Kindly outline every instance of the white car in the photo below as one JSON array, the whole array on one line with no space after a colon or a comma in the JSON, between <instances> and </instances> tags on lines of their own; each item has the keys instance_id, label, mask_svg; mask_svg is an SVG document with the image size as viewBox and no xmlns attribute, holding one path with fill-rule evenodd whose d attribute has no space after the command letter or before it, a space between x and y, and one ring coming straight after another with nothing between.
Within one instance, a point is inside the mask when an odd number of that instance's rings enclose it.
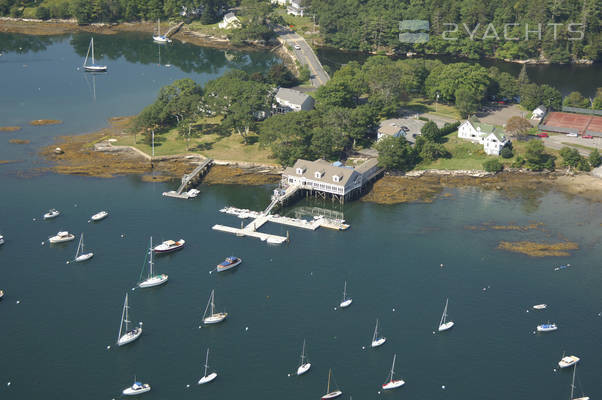
<instances>
[{"instance_id":1,"label":"white car","mask_svg":"<svg viewBox=\"0 0 602 400\"><path fill-rule=\"evenodd\" d=\"M296 50L301 50L301 46L297 44L295 44L294 47Z\"/></svg>"},{"instance_id":2,"label":"white car","mask_svg":"<svg viewBox=\"0 0 602 400\"><path fill-rule=\"evenodd\" d=\"M576 133L571 133L567 134L567 137L578 137L578 134Z\"/></svg>"}]
</instances>

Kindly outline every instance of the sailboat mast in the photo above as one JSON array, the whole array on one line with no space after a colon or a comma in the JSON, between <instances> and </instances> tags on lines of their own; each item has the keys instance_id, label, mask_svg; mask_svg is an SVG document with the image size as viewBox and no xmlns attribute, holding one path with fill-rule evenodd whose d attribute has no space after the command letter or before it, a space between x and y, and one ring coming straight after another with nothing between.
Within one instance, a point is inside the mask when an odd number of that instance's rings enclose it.
<instances>
[{"instance_id":1,"label":"sailboat mast","mask_svg":"<svg viewBox=\"0 0 602 400\"><path fill-rule=\"evenodd\" d=\"M346 295L346 282L345 280L344 287L343 297L342 301L345 301Z\"/></svg>"},{"instance_id":2,"label":"sailboat mast","mask_svg":"<svg viewBox=\"0 0 602 400\"><path fill-rule=\"evenodd\" d=\"M93 66L95 64L94 47L93 40L93 36L91 39L92 56L92 62Z\"/></svg>"},{"instance_id":3,"label":"sailboat mast","mask_svg":"<svg viewBox=\"0 0 602 400\"><path fill-rule=\"evenodd\" d=\"M573 373L571 387L571 391L570 395L569 400L572 400L573 399L574 389L575 386L574 386L576 371L577 364L575 364L573 369Z\"/></svg>"},{"instance_id":4,"label":"sailboat mast","mask_svg":"<svg viewBox=\"0 0 602 400\"><path fill-rule=\"evenodd\" d=\"M129 306L128 295L126 292L125 309L125 329L127 333L129 330L129 323L130 325L129 316Z\"/></svg>"},{"instance_id":5,"label":"sailboat mast","mask_svg":"<svg viewBox=\"0 0 602 400\"><path fill-rule=\"evenodd\" d=\"M214 290L212 290L211 295L211 301L210 299L211 305L211 315L215 314L214 313Z\"/></svg>"},{"instance_id":6,"label":"sailboat mast","mask_svg":"<svg viewBox=\"0 0 602 400\"><path fill-rule=\"evenodd\" d=\"M304 339L303 344L301 358L301 365L305 364L304 363L305 355L305 341Z\"/></svg>"},{"instance_id":7,"label":"sailboat mast","mask_svg":"<svg viewBox=\"0 0 602 400\"><path fill-rule=\"evenodd\" d=\"M329 389L331 374L331 369L329 369L328 382L327 386L327 390L326 392L327 394L330 393L330 389Z\"/></svg>"},{"instance_id":8,"label":"sailboat mast","mask_svg":"<svg viewBox=\"0 0 602 400\"><path fill-rule=\"evenodd\" d=\"M446 300L446 304L443 313L440 323L440 325L444 324L446 321L447 314L448 302L448 297Z\"/></svg>"},{"instance_id":9,"label":"sailboat mast","mask_svg":"<svg viewBox=\"0 0 602 400\"><path fill-rule=\"evenodd\" d=\"M84 234L83 231L80 237L81 253L85 252L84 251Z\"/></svg>"},{"instance_id":10,"label":"sailboat mast","mask_svg":"<svg viewBox=\"0 0 602 400\"><path fill-rule=\"evenodd\" d=\"M377 318L375 328L373 336L373 342L377 339L378 331L377 332L378 326L378 320Z\"/></svg>"},{"instance_id":11,"label":"sailboat mast","mask_svg":"<svg viewBox=\"0 0 602 400\"><path fill-rule=\"evenodd\" d=\"M149 251L150 255L149 262L149 276L147 277L151 278L153 275L153 254L152 239L152 235L150 238L150 244Z\"/></svg>"},{"instance_id":12,"label":"sailboat mast","mask_svg":"<svg viewBox=\"0 0 602 400\"><path fill-rule=\"evenodd\" d=\"M128 300L127 293L126 292L126 296L123 309L122 311L122 315L120 325L118 337L118 342L121 337L122 330L124 318L126 312L127 298Z\"/></svg>"},{"instance_id":13,"label":"sailboat mast","mask_svg":"<svg viewBox=\"0 0 602 400\"><path fill-rule=\"evenodd\" d=\"M85 67L87 63L88 58L90 51L90 49L92 42L90 42L84 62L83 66Z\"/></svg>"},{"instance_id":14,"label":"sailboat mast","mask_svg":"<svg viewBox=\"0 0 602 400\"><path fill-rule=\"evenodd\" d=\"M206 354L206 358L204 375L205 377L207 376L208 364L208 359L209 349L208 347Z\"/></svg>"},{"instance_id":15,"label":"sailboat mast","mask_svg":"<svg viewBox=\"0 0 602 400\"><path fill-rule=\"evenodd\" d=\"M390 381L393 381L394 372L394 368L396 359L396 354L394 354L394 355L391 371L390 377Z\"/></svg>"}]
</instances>

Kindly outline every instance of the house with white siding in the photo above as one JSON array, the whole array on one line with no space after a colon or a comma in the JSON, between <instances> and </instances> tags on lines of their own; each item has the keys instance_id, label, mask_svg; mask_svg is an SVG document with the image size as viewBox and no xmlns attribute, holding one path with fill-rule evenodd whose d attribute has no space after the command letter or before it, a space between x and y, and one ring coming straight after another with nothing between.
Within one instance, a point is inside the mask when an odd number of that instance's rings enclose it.
<instances>
[{"instance_id":1,"label":"house with white siding","mask_svg":"<svg viewBox=\"0 0 602 400\"><path fill-rule=\"evenodd\" d=\"M228 29L239 28L241 27L241 23L240 21L233 12L228 12L230 13L225 14L222 22L218 23L218 27L221 29Z\"/></svg>"},{"instance_id":2,"label":"house with white siding","mask_svg":"<svg viewBox=\"0 0 602 400\"><path fill-rule=\"evenodd\" d=\"M274 113L285 113L293 111L301 111L303 110L308 111L314 109L314 99L310 96L297 90L285 88L279 88L274 97L275 102L274 107Z\"/></svg>"},{"instance_id":3,"label":"house with white siding","mask_svg":"<svg viewBox=\"0 0 602 400\"><path fill-rule=\"evenodd\" d=\"M507 145L509 141L501 129L492 125L481 123L476 119L470 119L463 122L458 129L458 137L467 140L484 145L484 153L491 155L499 155L503 147Z\"/></svg>"}]
</instances>

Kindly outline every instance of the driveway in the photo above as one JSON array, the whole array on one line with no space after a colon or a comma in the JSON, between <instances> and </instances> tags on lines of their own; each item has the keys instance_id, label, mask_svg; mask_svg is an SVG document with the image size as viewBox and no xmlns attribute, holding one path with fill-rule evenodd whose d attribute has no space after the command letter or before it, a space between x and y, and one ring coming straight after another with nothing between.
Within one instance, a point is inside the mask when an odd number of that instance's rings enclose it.
<instances>
[{"instance_id":1,"label":"driveway","mask_svg":"<svg viewBox=\"0 0 602 400\"><path fill-rule=\"evenodd\" d=\"M296 58L302 65L306 65L309 67L311 75L310 80L313 87L317 88L320 86L325 84L330 79L313 50L305 40L304 38L296 33L281 26L277 26L274 30L280 39L284 40L286 44L290 46ZM296 50L295 45L300 48Z\"/></svg>"},{"instance_id":2,"label":"driveway","mask_svg":"<svg viewBox=\"0 0 602 400\"><path fill-rule=\"evenodd\" d=\"M483 110L476 113L476 117L480 119L480 121L489 124L501 126L505 125L509 118L516 116L522 117L526 117L527 113L523 110L516 104L508 105L488 104Z\"/></svg>"}]
</instances>

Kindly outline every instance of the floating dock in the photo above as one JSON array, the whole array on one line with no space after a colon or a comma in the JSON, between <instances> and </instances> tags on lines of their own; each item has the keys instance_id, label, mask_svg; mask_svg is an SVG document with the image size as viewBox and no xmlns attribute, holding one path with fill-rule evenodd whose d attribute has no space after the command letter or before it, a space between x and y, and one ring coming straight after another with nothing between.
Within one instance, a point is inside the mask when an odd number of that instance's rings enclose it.
<instances>
[{"instance_id":1,"label":"floating dock","mask_svg":"<svg viewBox=\"0 0 602 400\"><path fill-rule=\"evenodd\" d=\"M181 184L176 191L163 192L162 195L168 197L187 199L195 197L198 195L199 191L195 189L184 191L191 185L199 182L201 178L205 175L213 163L213 159L206 159L199 164L192 172L188 174L184 174L181 180Z\"/></svg>"}]
</instances>

